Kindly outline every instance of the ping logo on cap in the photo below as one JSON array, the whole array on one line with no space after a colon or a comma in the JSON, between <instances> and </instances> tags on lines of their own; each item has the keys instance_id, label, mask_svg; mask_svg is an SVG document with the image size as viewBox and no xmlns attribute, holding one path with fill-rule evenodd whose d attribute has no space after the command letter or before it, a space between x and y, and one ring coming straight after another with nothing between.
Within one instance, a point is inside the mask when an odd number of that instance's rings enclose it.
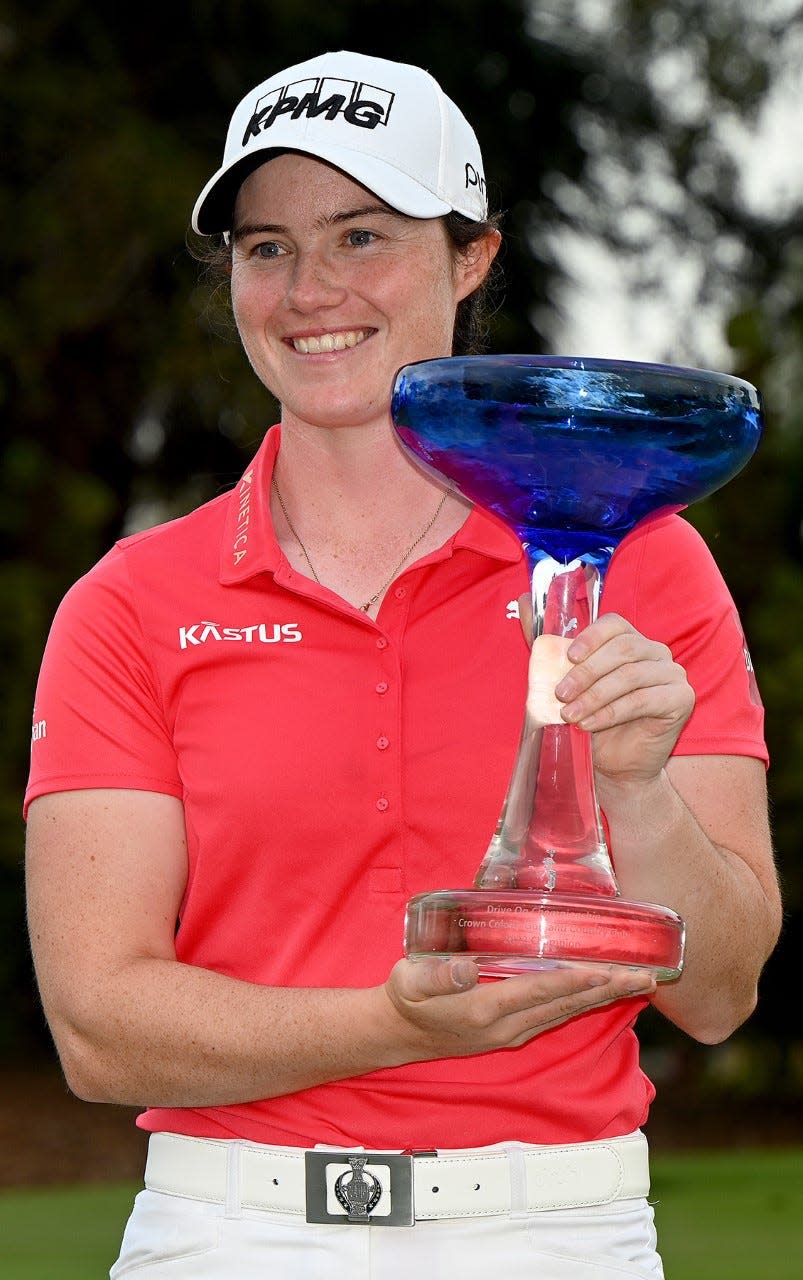
<instances>
[{"instance_id":1,"label":"ping logo on cap","mask_svg":"<svg viewBox=\"0 0 803 1280\"><path fill-rule=\"evenodd\" d=\"M243 146L269 129L280 116L289 116L293 121L303 117L310 119L321 116L331 121L341 115L347 123L361 128L374 129L380 124L387 124L394 97L394 92L360 82L331 77L322 77L298 81L278 87L257 101L255 109L246 127L242 141Z\"/></svg>"},{"instance_id":2,"label":"ping logo on cap","mask_svg":"<svg viewBox=\"0 0 803 1280\"><path fill-rule=\"evenodd\" d=\"M470 163L466 161L465 166L465 185L466 189L473 187L478 188L484 198L486 194L486 183L482 174Z\"/></svg>"}]
</instances>

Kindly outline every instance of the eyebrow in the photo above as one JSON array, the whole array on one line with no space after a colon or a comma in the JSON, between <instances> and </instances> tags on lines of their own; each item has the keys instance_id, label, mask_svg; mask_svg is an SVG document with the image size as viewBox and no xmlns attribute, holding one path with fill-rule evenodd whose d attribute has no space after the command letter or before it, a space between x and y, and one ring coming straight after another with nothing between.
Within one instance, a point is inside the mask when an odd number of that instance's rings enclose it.
<instances>
[{"instance_id":1,"label":"eyebrow","mask_svg":"<svg viewBox=\"0 0 803 1280\"><path fill-rule=\"evenodd\" d=\"M316 229L323 229L328 226L335 226L367 216L385 215L404 219L405 215L380 202L375 202L369 204L323 216L316 221ZM253 235L289 234L289 228L281 224L257 223L242 223L233 230L232 237L235 242Z\"/></svg>"}]
</instances>

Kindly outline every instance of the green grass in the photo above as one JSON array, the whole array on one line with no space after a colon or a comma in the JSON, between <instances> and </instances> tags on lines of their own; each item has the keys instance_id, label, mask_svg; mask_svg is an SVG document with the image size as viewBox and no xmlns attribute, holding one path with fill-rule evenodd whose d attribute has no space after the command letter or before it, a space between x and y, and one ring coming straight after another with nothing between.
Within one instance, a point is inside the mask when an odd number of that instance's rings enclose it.
<instances>
[{"instance_id":1,"label":"green grass","mask_svg":"<svg viewBox=\"0 0 803 1280\"><path fill-rule=\"evenodd\" d=\"M108 1271L117 1254L122 1233L138 1187L127 1184L107 1186L78 1186L66 1188L39 1188L31 1190L0 1190L0 1280L108 1280Z\"/></svg>"},{"instance_id":2,"label":"green grass","mask_svg":"<svg viewBox=\"0 0 803 1280\"><path fill-rule=\"evenodd\" d=\"M803 1150L759 1150L654 1156L652 1160L652 1188L650 1198L654 1204L659 1239L667 1280L800 1280L803 1275Z\"/></svg>"},{"instance_id":3,"label":"green grass","mask_svg":"<svg viewBox=\"0 0 803 1280\"><path fill-rule=\"evenodd\" d=\"M803 1276L803 1149L791 1150L759 1150L654 1156L651 1199L654 1203L667 1280L798 1280ZM137 1187L124 1185L0 1191L0 1280L106 1280Z\"/></svg>"}]
</instances>

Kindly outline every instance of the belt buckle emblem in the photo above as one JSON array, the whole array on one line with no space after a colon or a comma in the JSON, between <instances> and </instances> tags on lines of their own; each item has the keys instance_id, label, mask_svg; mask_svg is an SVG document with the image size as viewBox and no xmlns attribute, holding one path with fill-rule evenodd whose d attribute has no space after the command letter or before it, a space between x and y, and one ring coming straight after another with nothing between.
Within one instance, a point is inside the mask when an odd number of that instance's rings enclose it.
<instances>
[{"instance_id":1,"label":"belt buckle emblem","mask_svg":"<svg viewBox=\"0 0 803 1280\"><path fill-rule=\"evenodd\" d=\"M341 1173L334 1184L335 1194L339 1202L346 1210L350 1221L366 1222L370 1214L377 1205L383 1194L383 1189L379 1180L369 1171L366 1176L365 1166L367 1162L367 1156L350 1156L348 1162L351 1167L351 1173Z\"/></svg>"},{"instance_id":2,"label":"belt buckle emblem","mask_svg":"<svg viewBox=\"0 0 803 1280\"><path fill-rule=\"evenodd\" d=\"M330 1151L306 1151L305 1155L306 1221L312 1223L346 1223L368 1225L412 1225L414 1221L413 1197L412 1156L378 1152Z\"/></svg>"}]
</instances>

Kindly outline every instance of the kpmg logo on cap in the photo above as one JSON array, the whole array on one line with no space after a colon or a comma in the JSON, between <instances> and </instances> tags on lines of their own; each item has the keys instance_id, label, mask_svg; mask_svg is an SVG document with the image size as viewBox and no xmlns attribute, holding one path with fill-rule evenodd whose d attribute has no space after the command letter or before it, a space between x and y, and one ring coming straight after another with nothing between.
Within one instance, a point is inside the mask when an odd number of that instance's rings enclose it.
<instances>
[{"instance_id":1,"label":"kpmg logo on cap","mask_svg":"<svg viewBox=\"0 0 803 1280\"><path fill-rule=\"evenodd\" d=\"M270 129L277 119L288 116L293 121L303 118L312 119L321 116L328 120L333 120L340 116L349 124L360 128L371 129L387 124L395 93L362 82L333 77L310 77L277 88L257 101L255 109L243 136L242 145L247 146L250 141Z\"/></svg>"}]
</instances>

